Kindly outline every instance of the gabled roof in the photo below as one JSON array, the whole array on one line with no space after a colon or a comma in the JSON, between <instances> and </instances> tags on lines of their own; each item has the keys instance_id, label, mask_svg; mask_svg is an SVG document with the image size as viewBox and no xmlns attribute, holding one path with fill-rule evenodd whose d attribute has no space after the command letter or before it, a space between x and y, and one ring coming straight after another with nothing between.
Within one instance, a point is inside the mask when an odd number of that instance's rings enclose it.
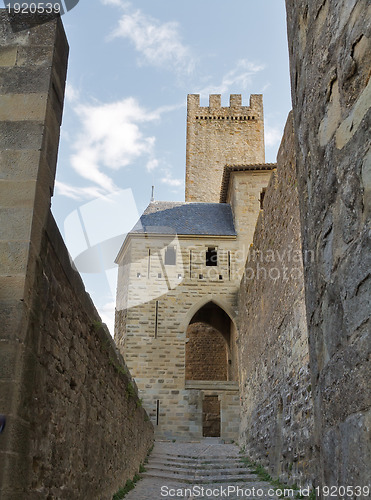
<instances>
[{"instance_id":1,"label":"gabled roof","mask_svg":"<svg viewBox=\"0 0 371 500\"><path fill-rule=\"evenodd\" d=\"M221 187L220 198L220 203L225 203L226 201L230 179L231 172L240 171L268 171L273 170L278 167L276 163L266 163L262 164L237 165L226 165L224 168Z\"/></svg>"},{"instance_id":2,"label":"gabled roof","mask_svg":"<svg viewBox=\"0 0 371 500\"><path fill-rule=\"evenodd\" d=\"M236 236L232 212L230 205L223 203L166 202L156 201L150 203L138 222L129 234L133 235L138 234L167 234L190 235L231 236Z\"/></svg>"}]
</instances>

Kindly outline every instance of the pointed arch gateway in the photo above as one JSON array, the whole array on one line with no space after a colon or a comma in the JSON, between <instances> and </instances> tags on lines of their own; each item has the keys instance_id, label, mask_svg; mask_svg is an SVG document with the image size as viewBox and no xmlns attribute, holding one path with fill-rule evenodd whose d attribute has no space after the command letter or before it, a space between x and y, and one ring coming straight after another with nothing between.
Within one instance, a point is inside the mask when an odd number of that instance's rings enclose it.
<instances>
[{"instance_id":1,"label":"pointed arch gateway","mask_svg":"<svg viewBox=\"0 0 371 500\"><path fill-rule=\"evenodd\" d=\"M185 380L214 381L226 381L237 380L237 371L235 341L236 333L234 322L224 309L213 300L210 300L199 307L190 319L186 331L185 366Z\"/></svg>"},{"instance_id":2,"label":"pointed arch gateway","mask_svg":"<svg viewBox=\"0 0 371 500\"><path fill-rule=\"evenodd\" d=\"M237 379L236 346L236 330L234 322L224 309L212 299L199 304L199 309L194 309L190 312L189 321L186 332L185 363L185 371L186 387L199 390L202 403L201 415L202 429L202 437L220 437L227 424L225 415L223 420L222 414L226 409L231 395L230 390Z\"/></svg>"}]
</instances>

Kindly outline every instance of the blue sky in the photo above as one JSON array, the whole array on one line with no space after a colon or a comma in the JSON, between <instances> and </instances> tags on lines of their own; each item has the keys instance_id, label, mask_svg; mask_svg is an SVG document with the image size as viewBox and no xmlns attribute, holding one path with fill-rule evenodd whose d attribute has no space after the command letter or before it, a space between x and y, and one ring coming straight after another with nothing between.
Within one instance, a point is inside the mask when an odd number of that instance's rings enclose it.
<instances>
[{"instance_id":1,"label":"blue sky","mask_svg":"<svg viewBox=\"0 0 371 500\"><path fill-rule=\"evenodd\" d=\"M190 0L183 2L172 0L138 0L134 3L121 0L80 0L79 4L62 18L70 46L69 70L55 191L51 208L74 258L82 255L85 238L96 243L123 234L136 216L136 209L140 214L149 202L152 184L155 184L155 195L157 200L184 200L186 118L186 98L188 93L201 93L201 105L207 105L209 93L222 93L222 105L228 105L230 93L242 93L244 105L248 105L250 93L264 93L266 161L274 162L288 112L291 108L284 0ZM112 330L116 269L103 264L102 268L93 265L83 276L86 286L102 316Z\"/></svg>"}]
</instances>

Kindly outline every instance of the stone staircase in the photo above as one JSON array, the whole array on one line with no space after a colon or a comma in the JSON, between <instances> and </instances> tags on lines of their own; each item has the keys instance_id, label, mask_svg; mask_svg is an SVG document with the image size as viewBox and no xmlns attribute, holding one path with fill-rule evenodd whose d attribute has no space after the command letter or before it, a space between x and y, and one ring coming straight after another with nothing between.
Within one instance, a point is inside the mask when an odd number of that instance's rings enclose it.
<instances>
[{"instance_id":1,"label":"stone staircase","mask_svg":"<svg viewBox=\"0 0 371 500\"><path fill-rule=\"evenodd\" d=\"M215 440L205 439L197 443L175 443L157 442L147 464L145 466L146 472L141 473L142 478L131 492L126 496L124 500L154 500L169 499L174 497L178 500L189 500L196 499L219 500L224 497L230 500L257 500L261 498L268 500L277 500L284 497L277 497L274 488L270 483L262 481L243 461L236 445L224 445ZM163 493L164 487L172 491L168 495ZM202 495L198 492L203 488ZM237 490L242 488L243 492Z\"/></svg>"},{"instance_id":2,"label":"stone staircase","mask_svg":"<svg viewBox=\"0 0 371 500\"><path fill-rule=\"evenodd\" d=\"M224 456L220 458L203 455L198 456L174 455L167 453L165 454L156 454L152 455L149 462L146 466L146 472L142 474L145 477L150 477L161 478L165 480L173 480L190 484L204 484L227 483L241 482L245 483L252 482L257 482L256 475L252 474L238 456Z\"/></svg>"}]
</instances>

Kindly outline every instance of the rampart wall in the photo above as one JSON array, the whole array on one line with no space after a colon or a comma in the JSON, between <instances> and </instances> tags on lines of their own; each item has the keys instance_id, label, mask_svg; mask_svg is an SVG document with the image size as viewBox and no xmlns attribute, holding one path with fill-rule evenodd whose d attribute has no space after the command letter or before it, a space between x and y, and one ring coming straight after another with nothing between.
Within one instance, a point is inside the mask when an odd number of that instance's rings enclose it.
<instances>
[{"instance_id":1,"label":"rampart wall","mask_svg":"<svg viewBox=\"0 0 371 500\"><path fill-rule=\"evenodd\" d=\"M140 404L135 387L124 363L83 286L80 276L71 264L67 251L50 211L50 198L53 191L67 65L68 47L61 21L56 19L40 24L41 18L27 17L10 18L3 9L0 13L0 199L0 325L0 413L6 416L6 426L0 437L0 497L5 500L57 498L62 499L107 499L134 474L145 457L153 437L153 427Z\"/></svg>"},{"instance_id":2,"label":"rampart wall","mask_svg":"<svg viewBox=\"0 0 371 500\"><path fill-rule=\"evenodd\" d=\"M313 411L309 365L309 354L304 295L304 285L300 230L300 221L295 166L294 135L292 117L290 113L286 126L277 161L277 168L273 173L264 198L263 209L260 213L241 284L239 300L239 317L240 325L238 339L241 405L240 444L245 447L248 455L269 469L272 476L286 482L304 485L312 483L314 476L313 430Z\"/></svg>"},{"instance_id":3,"label":"rampart wall","mask_svg":"<svg viewBox=\"0 0 371 500\"><path fill-rule=\"evenodd\" d=\"M371 82L370 77L371 55L371 33L370 29L371 5L367 0L345 0L334 2L327 0L286 0L293 110L296 134L295 139L302 232L303 252L313 252L313 259L305 263L305 284L310 353L310 361L315 412L315 441L320 485L333 486L364 486L369 484L371 456L371 365L370 361L371 303L371 240L370 227L371 205L371 146L370 123Z\"/></svg>"}]
</instances>

